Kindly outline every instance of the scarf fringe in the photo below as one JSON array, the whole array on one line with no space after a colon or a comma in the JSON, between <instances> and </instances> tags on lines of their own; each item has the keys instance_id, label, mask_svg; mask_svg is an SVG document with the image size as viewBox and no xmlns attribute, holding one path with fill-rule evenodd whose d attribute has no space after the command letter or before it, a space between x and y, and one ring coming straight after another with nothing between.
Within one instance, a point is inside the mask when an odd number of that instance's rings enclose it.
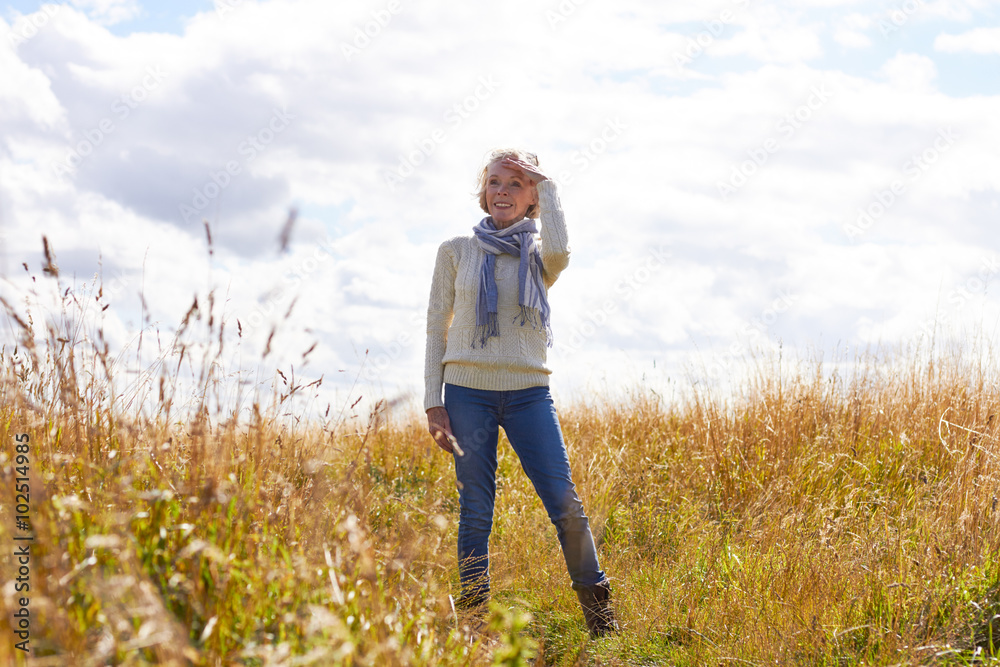
<instances>
[{"instance_id":1,"label":"scarf fringe","mask_svg":"<svg viewBox=\"0 0 1000 667\"><path fill-rule=\"evenodd\" d=\"M527 322L532 328L543 331L546 336L546 346L551 348L553 345L553 334L551 326L548 322L543 321L541 325L539 323L541 312L537 309L523 304L520 308L520 326L524 326ZM518 315L512 321L512 325L518 321Z\"/></svg>"},{"instance_id":2,"label":"scarf fringe","mask_svg":"<svg viewBox=\"0 0 1000 667\"><path fill-rule=\"evenodd\" d=\"M499 326L496 312L491 312L487 314L485 325L477 325L473 339L473 348L477 340L481 348L485 348L488 339L495 336L499 337Z\"/></svg>"}]
</instances>

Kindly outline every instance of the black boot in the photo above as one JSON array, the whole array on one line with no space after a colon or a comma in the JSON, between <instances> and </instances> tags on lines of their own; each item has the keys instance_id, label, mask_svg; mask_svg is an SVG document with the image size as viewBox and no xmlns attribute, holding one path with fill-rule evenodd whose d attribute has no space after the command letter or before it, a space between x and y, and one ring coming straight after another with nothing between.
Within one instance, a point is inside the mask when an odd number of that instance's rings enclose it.
<instances>
[{"instance_id":1,"label":"black boot","mask_svg":"<svg viewBox=\"0 0 1000 667\"><path fill-rule=\"evenodd\" d=\"M457 611L462 611L472 613L484 613L488 609L489 597L489 592L475 591L473 592L464 594L455 601L454 605Z\"/></svg>"},{"instance_id":2,"label":"black boot","mask_svg":"<svg viewBox=\"0 0 1000 667\"><path fill-rule=\"evenodd\" d=\"M611 591L610 584L606 581L598 584L577 590L577 595L580 602L588 629L592 637L599 637L618 632L619 628L611 603Z\"/></svg>"}]
</instances>

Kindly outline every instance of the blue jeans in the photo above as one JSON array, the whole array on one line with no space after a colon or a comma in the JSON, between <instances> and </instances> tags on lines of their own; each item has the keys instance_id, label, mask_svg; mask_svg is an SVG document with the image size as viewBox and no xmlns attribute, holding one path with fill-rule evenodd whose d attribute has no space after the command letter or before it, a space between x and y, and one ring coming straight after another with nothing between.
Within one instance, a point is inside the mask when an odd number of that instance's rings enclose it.
<instances>
[{"instance_id":1,"label":"blue jeans","mask_svg":"<svg viewBox=\"0 0 1000 667\"><path fill-rule=\"evenodd\" d=\"M571 477L570 467L556 412L548 387L543 386L511 391L481 390L446 384L444 400L453 433L465 456L455 456L460 506L458 537L458 558L463 602L474 605L489 596L489 538L492 528L496 487L497 447L500 427L502 427L555 527L574 589L585 588L607 581L600 568L588 519Z\"/></svg>"}]
</instances>

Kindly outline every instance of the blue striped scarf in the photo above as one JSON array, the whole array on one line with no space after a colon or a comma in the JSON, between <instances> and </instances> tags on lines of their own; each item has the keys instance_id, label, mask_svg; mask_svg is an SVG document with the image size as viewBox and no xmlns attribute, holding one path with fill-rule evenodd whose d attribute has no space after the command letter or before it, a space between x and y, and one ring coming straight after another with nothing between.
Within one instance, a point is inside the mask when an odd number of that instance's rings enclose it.
<instances>
[{"instance_id":1,"label":"blue striped scarf","mask_svg":"<svg viewBox=\"0 0 1000 667\"><path fill-rule=\"evenodd\" d=\"M519 258L519 298L521 327L527 322L545 333L548 346L552 347L552 333L550 323L550 311L542 276L542 260L534 239L537 228L533 219L526 218L504 229L497 230L490 216L474 227L475 238L484 254L481 271L476 309L476 330L472 344L474 348L477 342L484 348L489 338L499 335L498 316L498 293L495 275L495 261L498 254L505 253Z\"/></svg>"}]
</instances>

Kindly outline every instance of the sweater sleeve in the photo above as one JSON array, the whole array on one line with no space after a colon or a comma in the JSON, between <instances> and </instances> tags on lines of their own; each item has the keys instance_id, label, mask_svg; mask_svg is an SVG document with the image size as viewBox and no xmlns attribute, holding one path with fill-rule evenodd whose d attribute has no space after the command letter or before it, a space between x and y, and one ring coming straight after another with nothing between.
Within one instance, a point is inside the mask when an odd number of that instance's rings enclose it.
<instances>
[{"instance_id":1,"label":"sweater sleeve","mask_svg":"<svg viewBox=\"0 0 1000 667\"><path fill-rule=\"evenodd\" d=\"M570 251L564 215L559 197L556 183L550 179L540 182L537 186L539 201L541 229L541 252L543 267L543 277L547 288L551 287L569 263Z\"/></svg>"},{"instance_id":2,"label":"sweater sleeve","mask_svg":"<svg viewBox=\"0 0 1000 667\"><path fill-rule=\"evenodd\" d=\"M443 407L442 389L444 368L443 361L447 345L448 330L454 315L455 286L458 257L450 240L439 246L432 281L427 316L427 333L425 359L425 396L424 405L425 411L434 407Z\"/></svg>"}]
</instances>

